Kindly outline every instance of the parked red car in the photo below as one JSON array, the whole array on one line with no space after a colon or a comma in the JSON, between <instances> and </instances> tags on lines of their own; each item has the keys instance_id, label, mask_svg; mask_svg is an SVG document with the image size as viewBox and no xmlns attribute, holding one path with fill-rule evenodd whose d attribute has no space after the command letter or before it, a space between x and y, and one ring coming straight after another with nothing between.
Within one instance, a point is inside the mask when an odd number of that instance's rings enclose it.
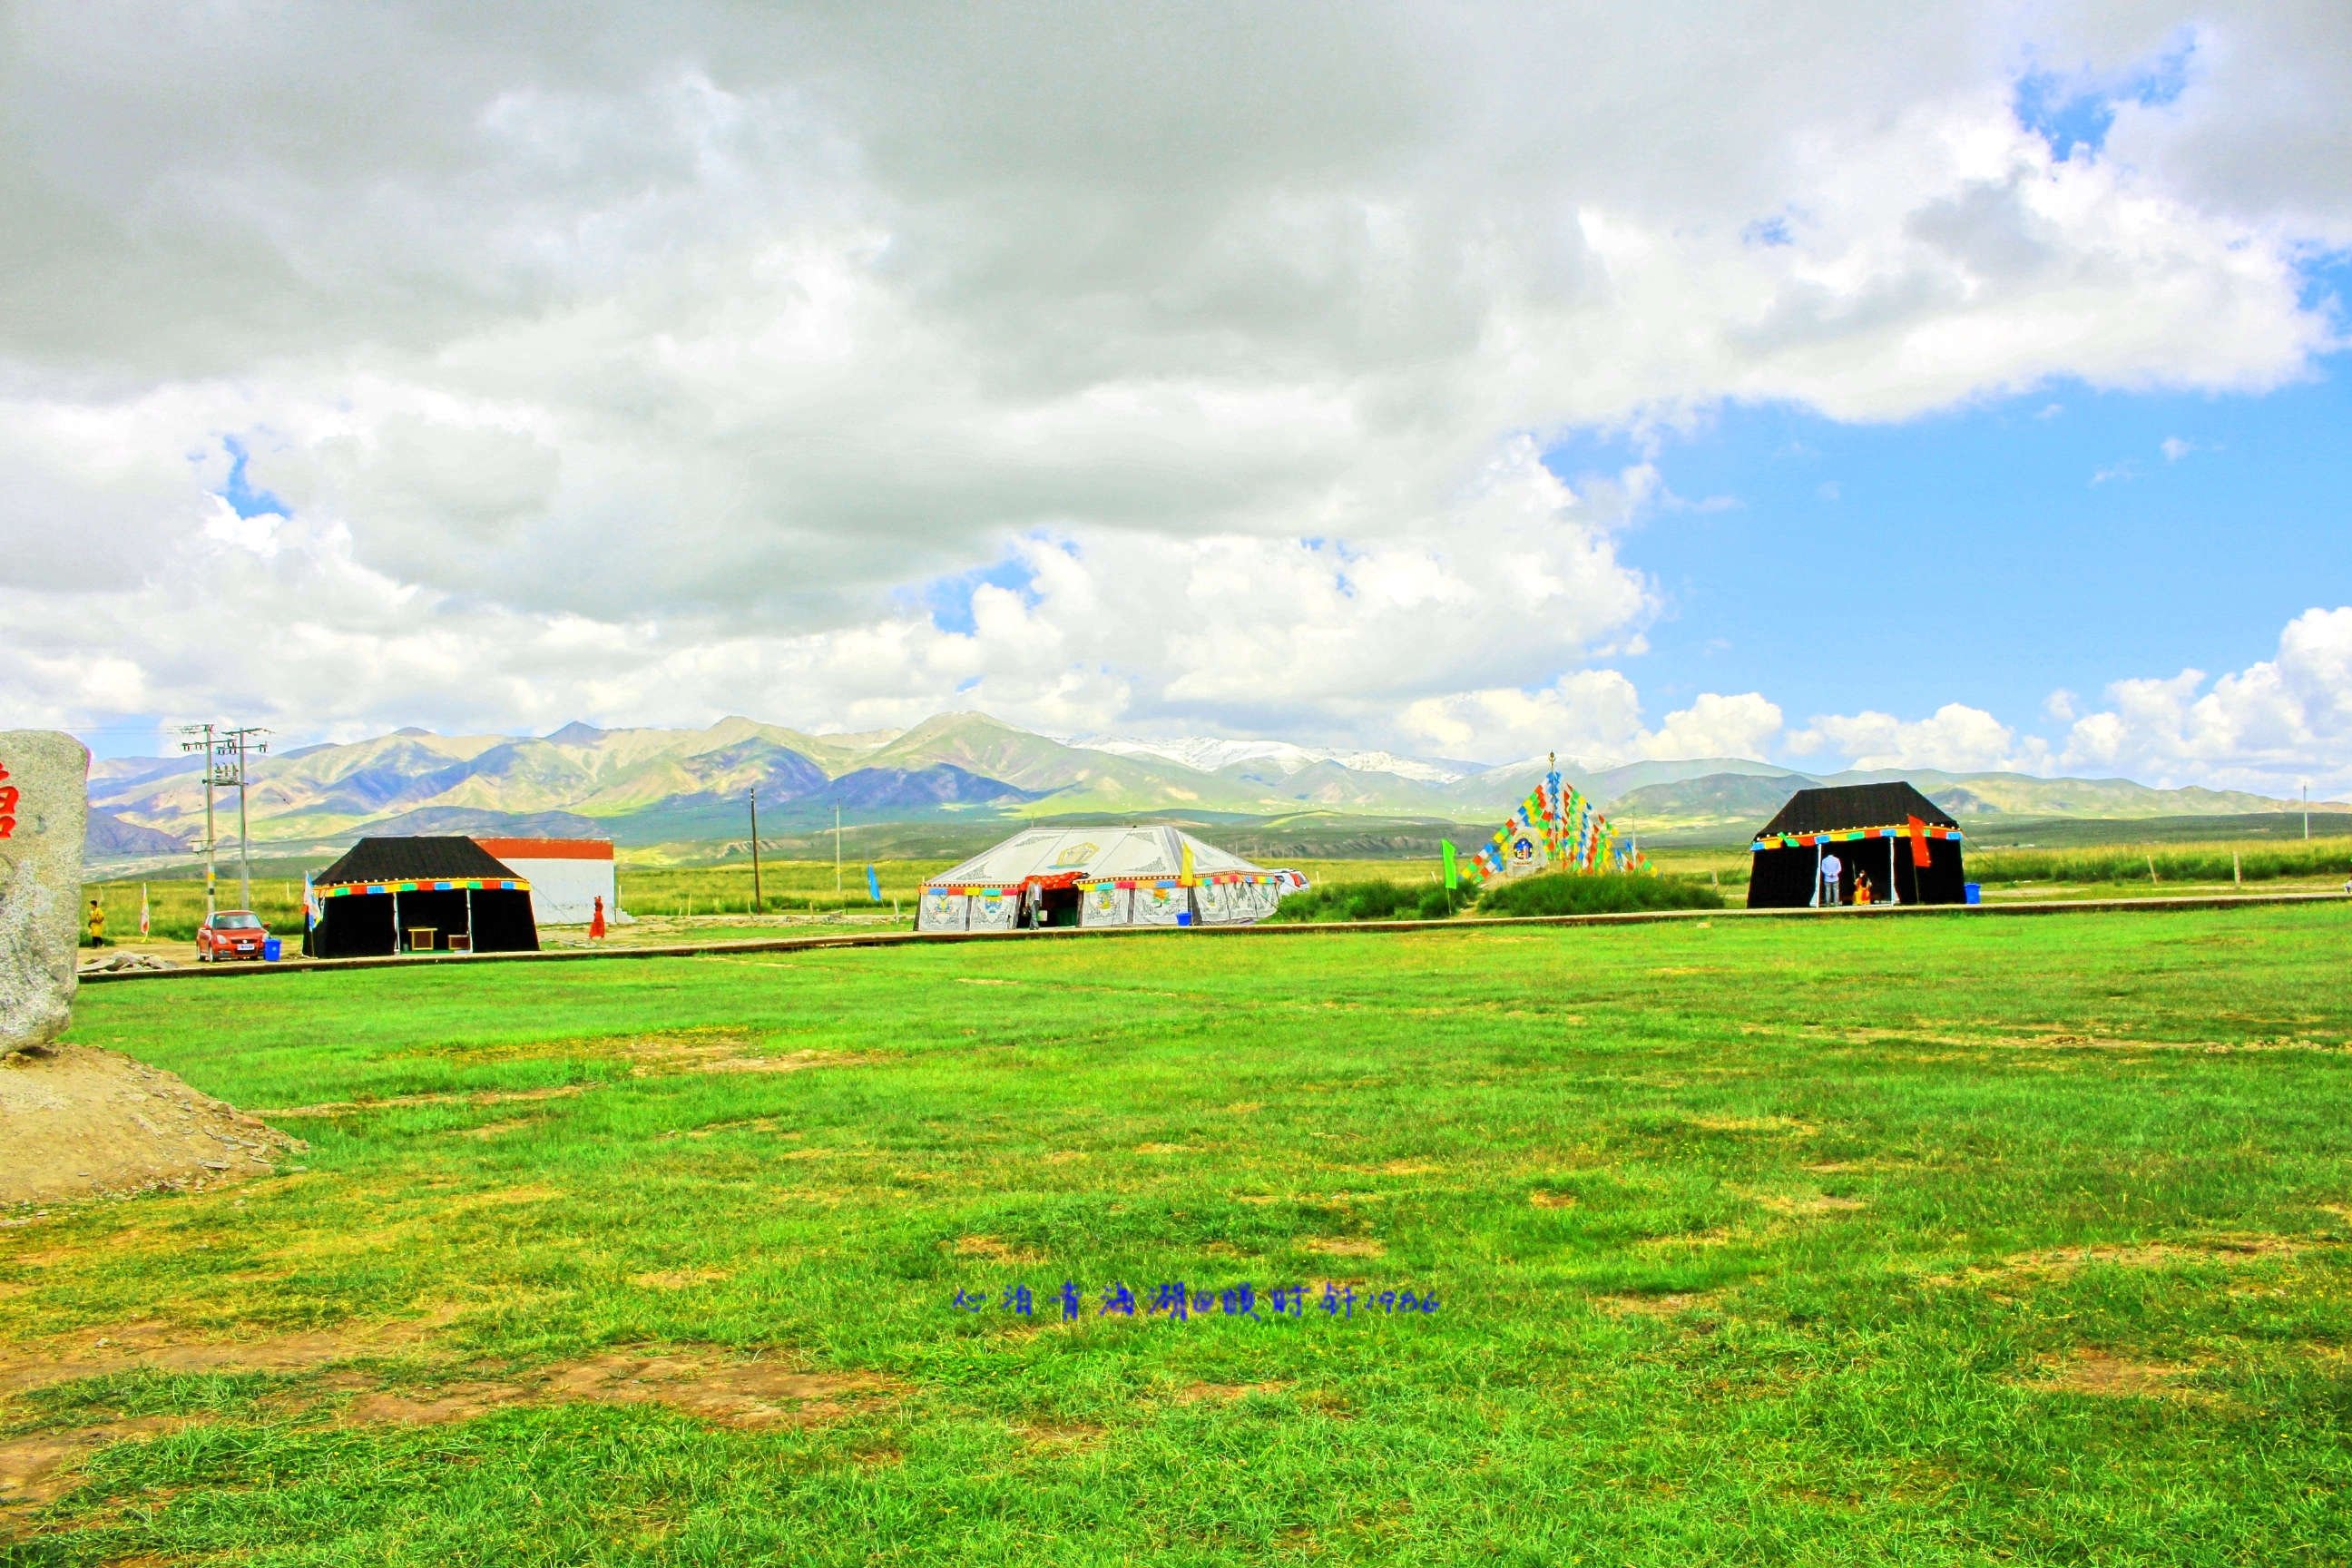
<instances>
[{"instance_id":1,"label":"parked red car","mask_svg":"<svg viewBox=\"0 0 2352 1568\"><path fill-rule=\"evenodd\" d=\"M240 959L261 960L268 930L254 912L245 910L219 910L197 929L196 936L198 962Z\"/></svg>"}]
</instances>

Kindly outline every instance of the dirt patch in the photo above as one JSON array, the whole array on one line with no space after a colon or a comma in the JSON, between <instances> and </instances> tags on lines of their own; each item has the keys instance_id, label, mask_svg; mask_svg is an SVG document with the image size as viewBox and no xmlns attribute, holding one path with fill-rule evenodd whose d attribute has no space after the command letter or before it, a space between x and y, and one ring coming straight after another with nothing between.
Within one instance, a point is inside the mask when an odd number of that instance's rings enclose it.
<instances>
[{"instance_id":1,"label":"dirt patch","mask_svg":"<svg viewBox=\"0 0 2352 1568\"><path fill-rule=\"evenodd\" d=\"M1538 1189L1529 1193L1528 1201L1532 1206L1546 1209L1564 1209L1575 1207L1580 1200L1576 1194Z\"/></svg>"},{"instance_id":2,"label":"dirt patch","mask_svg":"<svg viewBox=\"0 0 2352 1568\"><path fill-rule=\"evenodd\" d=\"M1234 1402L1251 1395L1279 1393L1289 1385L1281 1382L1270 1381L1241 1384L1197 1383L1177 1392L1173 1402L1181 1405L1210 1403L1222 1404Z\"/></svg>"},{"instance_id":3,"label":"dirt patch","mask_svg":"<svg viewBox=\"0 0 2352 1568\"><path fill-rule=\"evenodd\" d=\"M0 1344L0 1398L55 1384L140 1370L187 1373L239 1372L301 1373L340 1361L406 1353L458 1316L456 1304L443 1304L417 1318L243 1339L202 1339L171 1325L149 1322L117 1325L17 1344Z\"/></svg>"},{"instance_id":4,"label":"dirt patch","mask_svg":"<svg viewBox=\"0 0 2352 1568\"><path fill-rule=\"evenodd\" d=\"M1379 1258L1386 1255L1386 1246L1378 1240L1368 1238L1315 1238L1304 1239L1300 1244L1303 1250L1337 1257Z\"/></svg>"},{"instance_id":5,"label":"dirt patch","mask_svg":"<svg viewBox=\"0 0 2352 1568\"><path fill-rule=\"evenodd\" d=\"M1090 1154L1082 1151L1058 1151L1045 1154L1044 1162L1048 1164L1058 1164L1083 1162L1091 1158Z\"/></svg>"},{"instance_id":6,"label":"dirt patch","mask_svg":"<svg viewBox=\"0 0 2352 1568\"><path fill-rule=\"evenodd\" d=\"M1713 1131L1776 1133L1797 1137L1813 1136L1820 1130L1815 1125L1789 1118L1775 1116L1748 1117L1690 1116L1685 1119L1692 1125Z\"/></svg>"},{"instance_id":7,"label":"dirt patch","mask_svg":"<svg viewBox=\"0 0 2352 1568\"><path fill-rule=\"evenodd\" d=\"M994 1236L977 1235L960 1237L951 1250L958 1257L979 1258L1007 1263L1034 1264L1044 1261L1042 1256L1017 1247Z\"/></svg>"},{"instance_id":8,"label":"dirt patch","mask_svg":"<svg viewBox=\"0 0 2352 1568\"><path fill-rule=\"evenodd\" d=\"M96 1047L68 1045L16 1054L0 1060L0 1124L7 1129L0 1154L0 1205L105 1193L121 1194L162 1188L200 1190L272 1172L280 1158L308 1146L223 1101L198 1092L175 1075Z\"/></svg>"},{"instance_id":9,"label":"dirt patch","mask_svg":"<svg viewBox=\"0 0 2352 1568\"><path fill-rule=\"evenodd\" d=\"M1444 1169L1440 1165L1423 1162L1407 1161L1394 1161L1378 1167L1380 1173L1394 1176L1409 1176L1439 1173Z\"/></svg>"},{"instance_id":10,"label":"dirt patch","mask_svg":"<svg viewBox=\"0 0 2352 1568\"><path fill-rule=\"evenodd\" d=\"M2052 1248L2013 1254L1994 1262L1970 1268L1958 1278L1971 1282L2018 1275L2062 1277L2093 1266L2146 1268L2194 1265L2230 1267L2245 1265L2273 1258L2291 1258L2311 1251L2333 1249L2341 1244L2321 1237L2233 1233L2169 1241Z\"/></svg>"},{"instance_id":11,"label":"dirt patch","mask_svg":"<svg viewBox=\"0 0 2352 1568\"><path fill-rule=\"evenodd\" d=\"M1014 1425L1013 1430L1027 1448L1034 1450L1063 1450L1095 1447L1104 1439L1107 1429L1095 1424L1026 1423Z\"/></svg>"},{"instance_id":12,"label":"dirt patch","mask_svg":"<svg viewBox=\"0 0 2352 1568\"><path fill-rule=\"evenodd\" d=\"M856 1400L888 1390L886 1380L865 1375L811 1373L776 1361L738 1359L715 1351L681 1350L672 1352L615 1352L556 1364L512 1378L458 1381L427 1392L379 1392L363 1394L345 1406L338 1418L347 1425L436 1425L466 1420L496 1409L570 1403L658 1404L718 1425L746 1428L816 1424L850 1414Z\"/></svg>"},{"instance_id":13,"label":"dirt patch","mask_svg":"<svg viewBox=\"0 0 2352 1568\"><path fill-rule=\"evenodd\" d=\"M1177 1143L1148 1142L1137 1146L1135 1152L1141 1154L1165 1154L1196 1152L1202 1151L1196 1146Z\"/></svg>"},{"instance_id":14,"label":"dirt patch","mask_svg":"<svg viewBox=\"0 0 2352 1568\"><path fill-rule=\"evenodd\" d=\"M575 1403L659 1404L711 1424L742 1429L814 1425L850 1415L896 1386L877 1376L814 1373L710 1348L686 1347L663 1352L646 1348L602 1353L499 1378L459 1377L428 1388L387 1389L362 1373L334 1374L314 1393L312 1407L341 1402L333 1417L345 1426L438 1426L467 1421L499 1410ZM198 1426L195 1417L109 1418L0 1441L0 1541L7 1538L15 1510L50 1501L72 1489L80 1458L116 1441ZM152 1347L131 1365L173 1371L304 1370L390 1346L394 1336L289 1336L236 1346ZM130 1367L75 1365L54 1382Z\"/></svg>"},{"instance_id":15,"label":"dirt patch","mask_svg":"<svg viewBox=\"0 0 2352 1568\"><path fill-rule=\"evenodd\" d=\"M1864 1200L1820 1194L1779 1194L1752 1192L1740 1194L1761 1207L1777 1214L1796 1217L1816 1217L1830 1214L1859 1211L1868 1206Z\"/></svg>"},{"instance_id":16,"label":"dirt patch","mask_svg":"<svg viewBox=\"0 0 2352 1568\"><path fill-rule=\"evenodd\" d=\"M855 1065L871 1058L837 1052L806 1050L782 1056L724 1056L694 1060L682 1066L682 1070L713 1073L787 1073L817 1067ZM645 1077L667 1070L681 1070L679 1067L641 1064L632 1068L632 1076ZM676 1063L676 1057L665 1059Z\"/></svg>"},{"instance_id":17,"label":"dirt patch","mask_svg":"<svg viewBox=\"0 0 2352 1568\"><path fill-rule=\"evenodd\" d=\"M75 1466L84 1456L114 1442L140 1436L181 1429L195 1423L185 1417L145 1417L29 1435L0 1441L0 1542L9 1538L10 1510L37 1507L56 1500L73 1488Z\"/></svg>"},{"instance_id":18,"label":"dirt patch","mask_svg":"<svg viewBox=\"0 0 2352 1568\"><path fill-rule=\"evenodd\" d=\"M511 1119L485 1123L476 1127L459 1131L455 1135L484 1141L492 1140L507 1133L537 1125L535 1119Z\"/></svg>"},{"instance_id":19,"label":"dirt patch","mask_svg":"<svg viewBox=\"0 0 2352 1568\"><path fill-rule=\"evenodd\" d=\"M2177 1363L2130 1361L2098 1351L2078 1351L2061 1358L2046 1358L2038 1364L2042 1374L2021 1384L2034 1392L2078 1394L2099 1397L2167 1398L2200 1404L2214 1397L2204 1391L2179 1386L2179 1380L2196 1372L2196 1367Z\"/></svg>"},{"instance_id":20,"label":"dirt patch","mask_svg":"<svg viewBox=\"0 0 2352 1568\"><path fill-rule=\"evenodd\" d=\"M1699 1293L1641 1294L1626 1293L1592 1298L1594 1308L1615 1316L1633 1316L1667 1318L1711 1306L1718 1298L1718 1292Z\"/></svg>"},{"instance_id":21,"label":"dirt patch","mask_svg":"<svg viewBox=\"0 0 2352 1568\"><path fill-rule=\"evenodd\" d=\"M731 1276L731 1270L715 1269L678 1269L643 1273L632 1277L631 1282L640 1288L667 1290L681 1290L726 1279Z\"/></svg>"},{"instance_id":22,"label":"dirt patch","mask_svg":"<svg viewBox=\"0 0 2352 1568\"><path fill-rule=\"evenodd\" d=\"M1703 1231L1680 1233L1643 1238L1635 1243L1636 1249L1645 1254L1655 1255L1684 1249L1699 1249L1729 1245L1733 1239L1732 1232L1727 1227L1717 1227Z\"/></svg>"},{"instance_id":23,"label":"dirt patch","mask_svg":"<svg viewBox=\"0 0 2352 1568\"><path fill-rule=\"evenodd\" d=\"M573 1084L510 1091L438 1092L352 1101L323 1102L308 1106L268 1109L257 1111L255 1115L282 1119L327 1118L400 1107L425 1105L462 1105L481 1106L539 1101L577 1096L598 1087L593 1084Z\"/></svg>"}]
</instances>

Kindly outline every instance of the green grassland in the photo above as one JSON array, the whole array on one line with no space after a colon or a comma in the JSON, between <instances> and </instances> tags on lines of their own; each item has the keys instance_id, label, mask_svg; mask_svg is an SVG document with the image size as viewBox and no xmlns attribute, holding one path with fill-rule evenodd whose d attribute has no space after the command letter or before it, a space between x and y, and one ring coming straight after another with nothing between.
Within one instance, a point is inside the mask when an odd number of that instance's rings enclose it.
<instances>
[{"instance_id":1,"label":"green grassland","mask_svg":"<svg viewBox=\"0 0 2352 1568\"><path fill-rule=\"evenodd\" d=\"M79 1487L18 1524L0 1563L2335 1563L2352 1558L2352 999L2342 984L2352 908L2312 906L2019 921L1977 917L1097 940L149 982L85 989L71 1037L156 1061L311 1140L302 1165L229 1190L75 1205L0 1231L0 1355L52 1355L123 1337L312 1346L304 1365L89 1377L0 1405L0 1444L137 1419L151 1428L88 1458ZM467 1387L550 1387L619 1353L765 1357L834 1392L754 1430L657 1403L544 1397L447 1415ZM1209 1290L1205 1313L1103 1313L1105 1290ZM1308 1292L1297 1315L1271 1311L1274 1287ZM1403 1289L1436 1311L1382 1310Z\"/></svg>"}]
</instances>

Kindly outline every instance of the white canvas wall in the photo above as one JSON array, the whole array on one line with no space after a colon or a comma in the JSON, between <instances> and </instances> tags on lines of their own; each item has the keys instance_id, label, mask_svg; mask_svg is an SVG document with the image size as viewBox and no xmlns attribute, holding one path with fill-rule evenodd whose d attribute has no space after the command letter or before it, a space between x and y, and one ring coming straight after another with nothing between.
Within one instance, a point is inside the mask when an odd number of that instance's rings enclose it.
<instances>
[{"instance_id":1,"label":"white canvas wall","mask_svg":"<svg viewBox=\"0 0 2352 1568\"><path fill-rule=\"evenodd\" d=\"M1083 890L1080 912L1082 927L1118 926L1129 923L1129 890L1113 886L1103 886Z\"/></svg>"},{"instance_id":2,"label":"white canvas wall","mask_svg":"<svg viewBox=\"0 0 2352 1568\"><path fill-rule=\"evenodd\" d=\"M533 918L539 926L587 924L593 917L593 900L600 895L604 900L608 920L617 915L614 861L608 858L511 858L503 861L530 884Z\"/></svg>"},{"instance_id":3,"label":"white canvas wall","mask_svg":"<svg viewBox=\"0 0 2352 1568\"><path fill-rule=\"evenodd\" d=\"M925 889L919 906L917 930L924 931L960 931L967 929L969 896L935 889Z\"/></svg>"}]
</instances>

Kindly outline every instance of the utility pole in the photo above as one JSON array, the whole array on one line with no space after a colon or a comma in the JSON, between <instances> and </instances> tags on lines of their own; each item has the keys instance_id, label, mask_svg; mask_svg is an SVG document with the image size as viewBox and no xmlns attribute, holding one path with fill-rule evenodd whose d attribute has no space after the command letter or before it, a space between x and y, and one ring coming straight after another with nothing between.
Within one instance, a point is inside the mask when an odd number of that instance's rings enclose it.
<instances>
[{"instance_id":1,"label":"utility pole","mask_svg":"<svg viewBox=\"0 0 2352 1568\"><path fill-rule=\"evenodd\" d=\"M251 752L267 752L267 742L252 738L267 734L268 731L257 727L240 727L225 731L225 749L230 750L236 758L233 783L238 794L240 852L241 908L252 909L248 820L247 805L247 755Z\"/></svg>"},{"instance_id":2,"label":"utility pole","mask_svg":"<svg viewBox=\"0 0 2352 1568\"><path fill-rule=\"evenodd\" d=\"M754 913L760 912L764 905L761 892L759 836L757 815L756 786L750 790L751 849L754 883Z\"/></svg>"},{"instance_id":3,"label":"utility pole","mask_svg":"<svg viewBox=\"0 0 2352 1568\"><path fill-rule=\"evenodd\" d=\"M207 724L182 726L183 734L200 736L198 740L183 742L182 752L201 752L203 755L205 816L205 921L209 924L215 911L215 825L214 789L215 781L213 756L215 742L215 725Z\"/></svg>"}]
</instances>

